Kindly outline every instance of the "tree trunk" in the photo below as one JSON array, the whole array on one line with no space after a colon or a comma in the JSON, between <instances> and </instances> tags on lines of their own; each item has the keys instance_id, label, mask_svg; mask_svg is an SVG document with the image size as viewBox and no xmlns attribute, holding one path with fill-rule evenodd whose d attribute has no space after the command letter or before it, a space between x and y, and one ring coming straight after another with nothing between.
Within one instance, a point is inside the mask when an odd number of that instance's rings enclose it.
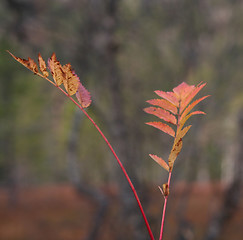
<instances>
[{"instance_id":1,"label":"tree trunk","mask_svg":"<svg viewBox=\"0 0 243 240\"><path fill-rule=\"evenodd\" d=\"M132 179L137 179L136 174L133 167L137 160L132 153L133 150L130 141L131 136L128 131L128 125L126 121L125 105L122 82L117 61L118 54L121 47L120 43L116 40L116 33L119 23L119 7L120 1L114 0L106 0L106 19L104 22L104 31L106 35L107 42L104 57L104 61L107 72L107 76L106 78L109 89L111 101L110 116L110 122L109 129L113 144L117 150L118 155L120 158ZM137 240L147 239L147 236L145 232L145 226L143 223L143 219L131 190L129 186L117 165L117 172L116 177L119 185L122 204L122 223L126 229L124 234L128 234L127 228L132 225L132 229L134 230L133 236L121 236L121 239L139 239ZM138 183L133 180L135 187L138 188Z\"/></svg>"}]
</instances>

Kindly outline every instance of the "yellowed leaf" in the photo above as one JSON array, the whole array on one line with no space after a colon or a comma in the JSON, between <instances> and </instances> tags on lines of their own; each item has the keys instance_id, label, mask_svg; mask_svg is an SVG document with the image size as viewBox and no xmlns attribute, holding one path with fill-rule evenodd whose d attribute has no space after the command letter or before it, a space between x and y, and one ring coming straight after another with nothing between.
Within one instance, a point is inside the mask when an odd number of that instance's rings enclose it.
<instances>
[{"instance_id":1,"label":"yellowed leaf","mask_svg":"<svg viewBox=\"0 0 243 240\"><path fill-rule=\"evenodd\" d=\"M37 73L38 73L38 67L34 60L30 58L28 58L28 67L32 72Z\"/></svg>"},{"instance_id":2,"label":"yellowed leaf","mask_svg":"<svg viewBox=\"0 0 243 240\"><path fill-rule=\"evenodd\" d=\"M38 57L39 67L41 71L45 77L48 77L49 74L47 70L46 64L41 55L40 54L39 52Z\"/></svg>"},{"instance_id":3,"label":"yellowed leaf","mask_svg":"<svg viewBox=\"0 0 243 240\"><path fill-rule=\"evenodd\" d=\"M169 157L168 161L170 170L174 169L173 168L174 163L176 159L182 148L183 143L182 142L182 138L178 139L180 140L176 139L175 140L175 141L171 151Z\"/></svg>"},{"instance_id":4,"label":"yellowed leaf","mask_svg":"<svg viewBox=\"0 0 243 240\"><path fill-rule=\"evenodd\" d=\"M7 51L14 59L23 65L30 70L35 73L38 73L38 69L37 65L33 59L29 58L28 59L28 60L17 57L13 54L11 52Z\"/></svg>"},{"instance_id":5,"label":"yellowed leaf","mask_svg":"<svg viewBox=\"0 0 243 240\"><path fill-rule=\"evenodd\" d=\"M64 75L63 82L65 88L70 96L76 93L79 87L79 84L80 82L78 77L72 69L71 65L68 63L62 67L63 75Z\"/></svg>"},{"instance_id":6,"label":"yellowed leaf","mask_svg":"<svg viewBox=\"0 0 243 240\"><path fill-rule=\"evenodd\" d=\"M54 52L51 57L48 61L48 65L54 80L54 81L58 87L59 86L63 83L63 81L64 77L62 69L62 67L59 61L57 61L56 55Z\"/></svg>"}]
</instances>

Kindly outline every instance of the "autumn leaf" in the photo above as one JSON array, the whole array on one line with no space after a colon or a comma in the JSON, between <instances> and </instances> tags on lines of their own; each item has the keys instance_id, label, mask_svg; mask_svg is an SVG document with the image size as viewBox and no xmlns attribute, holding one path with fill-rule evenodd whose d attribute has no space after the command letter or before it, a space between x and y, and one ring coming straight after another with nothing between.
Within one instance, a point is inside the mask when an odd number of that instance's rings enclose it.
<instances>
[{"instance_id":1,"label":"autumn leaf","mask_svg":"<svg viewBox=\"0 0 243 240\"><path fill-rule=\"evenodd\" d=\"M161 108L151 107L149 107L144 109L144 111L147 113L152 114L166 121L167 122L174 124L178 123L177 122L177 121L174 115L173 115L167 111Z\"/></svg>"},{"instance_id":2,"label":"autumn leaf","mask_svg":"<svg viewBox=\"0 0 243 240\"><path fill-rule=\"evenodd\" d=\"M71 66L72 65L68 63L61 68L63 76L63 83L65 88L70 96L76 93L79 87L79 85L80 81L78 77L75 73Z\"/></svg>"},{"instance_id":3,"label":"autumn leaf","mask_svg":"<svg viewBox=\"0 0 243 240\"><path fill-rule=\"evenodd\" d=\"M174 169L173 168L174 163L182 148L182 138L179 139L179 140L175 142L170 153L168 160L170 170Z\"/></svg>"},{"instance_id":4,"label":"autumn leaf","mask_svg":"<svg viewBox=\"0 0 243 240\"><path fill-rule=\"evenodd\" d=\"M173 91L176 95L177 99L181 102L185 102L184 101L188 96L195 88L195 86L193 85L188 85L187 83L183 82L182 83L173 89Z\"/></svg>"},{"instance_id":5,"label":"autumn leaf","mask_svg":"<svg viewBox=\"0 0 243 240\"><path fill-rule=\"evenodd\" d=\"M175 131L169 126L168 125L161 122L147 122L146 124L154 127L157 128L173 137L175 136Z\"/></svg>"},{"instance_id":6,"label":"autumn leaf","mask_svg":"<svg viewBox=\"0 0 243 240\"><path fill-rule=\"evenodd\" d=\"M38 67L34 60L30 58L28 58L28 67L32 72L37 73L38 73Z\"/></svg>"},{"instance_id":7,"label":"autumn leaf","mask_svg":"<svg viewBox=\"0 0 243 240\"><path fill-rule=\"evenodd\" d=\"M192 125L190 125L181 130L181 128L178 128L178 134L177 134L175 139L179 140L181 138L182 139L186 134L188 132Z\"/></svg>"},{"instance_id":8,"label":"autumn leaf","mask_svg":"<svg viewBox=\"0 0 243 240\"><path fill-rule=\"evenodd\" d=\"M39 52L38 57L39 67L44 76L44 77L48 77L49 74L47 70L46 63L45 62Z\"/></svg>"},{"instance_id":9,"label":"autumn leaf","mask_svg":"<svg viewBox=\"0 0 243 240\"><path fill-rule=\"evenodd\" d=\"M182 119L180 116L178 122L179 120L179 125L180 129L183 127L186 122L191 116L201 114L205 115L207 113L200 111L195 111L193 112L192 112L184 117Z\"/></svg>"},{"instance_id":10,"label":"autumn leaf","mask_svg":"<svg viewBox=\"0 0 243 240\"><path fill-rule=\"evenodd\" d=\"M158 155L149 154L150 157L162 167L167 171L169 172L169 167L167 163L160 157L156 156Z\"/></svg>"},{"instance_id":11,"label":"autumn leaf","mask_svg":"<svg viewBox=\"0 0 243 240\"><path fill-rule=\"evenodd\" d=\"M148 103L152 105L158 106L168 111L169 111L174 114L177 114L177 107L168 101L164 99L150 99L152 100L147 100Z\"/></svg>"},{"instance_id":12,"label":"autumn leaf","mask_svg":"<svg viewBox=\"0 0 243 240\"><path fill-rule=\"evenodd\" d=\"M182 120L183 118L184 117L197 105L197 104L206 98L210 96L208 95L203 97L199 99L198 99L188 106L184 111L181 116Z\"/></svg>"},{"instance_id":13,"label":"autumn leaf","mask_svg":"<svg viewBox=\"0 0 243 240\"><path fill-rule=\"evenodd\" d=\"M159 96L165 99L177 107L179 106L179 102L176 96L173 92L165 92L160 90L156 90L155 93Z\"/></svg>"},{"instance_id":14,"label":"autumn leaf","mask_svg":"<svg viewBox=\"0 0 243 240\"><path fill-rule=\"evenodd\" d=\"M35 73L38 73L38 69L37 65L33 59L32 58L28 58L28 60L17 57L9 51L7 51L14 59L23 65L30 70Z\"/></svg>"},{"instance_id":15,"label":"autumn leaf","mask_svg":"<svg viewBox=\"0 0 243 240\"><path fill-rule=\"evenodd\" d=\"M76 91L76 96L79 102L83 108L87 108L91 103L91 98L90 94L83 85L79 82L79 86L77 92Z\"/></svg>"},{"instance_id":16,"label":"autumn leaf","mask_svg":"<svg viewBox=\"0 0 243 240\"><path fill-rule=\"evenodd\" d=\"M206 84L207 83L200 83L195 87L196 86L192 85L193 86L193 90L189 93L185 100L182 101L180 105L180 108L179 113L181 114L183 111L192 100L198 93Z\"/></svg>"},{"instance_id":17,"label":"autumn leaf","mask_svg":"<svg viewBox=\"0 0 243 240\"><path fill-rule=\"evenodd\" d=\"M57 86L60 86L63 82L64 77L62 69L62 67L59 61L57 60L56 55L54 52L49 60L48 58L48 66L51 72L53 79Z\"/></svg>"}]
</instances>

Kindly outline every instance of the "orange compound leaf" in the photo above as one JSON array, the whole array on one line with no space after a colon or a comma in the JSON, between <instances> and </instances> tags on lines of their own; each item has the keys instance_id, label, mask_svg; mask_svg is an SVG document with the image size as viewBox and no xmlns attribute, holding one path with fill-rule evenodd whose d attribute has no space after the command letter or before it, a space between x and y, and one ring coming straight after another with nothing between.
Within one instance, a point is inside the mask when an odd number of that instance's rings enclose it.
<instances>
[{"instance_id":1,"label":"orange compound leaf","mask_svg":"<svg viewBox=\"0 0 243 240\"><path fill-rule=\"evenodd\" d=\"M148 100L147 102L152 105L158 106L168 111L169 111L174 114L177 114L177 107L175 105L164 99L150 99L152 100Z\"/></svg>"},{"instance_id":2,"label":"orange compound leaf","mask_svg":"<svg viewBox=\"0 0 243 240\"><path fill-rule=\"evenodd\" d=\"M38 55L38 59L39 67L44 76L44 77L48 77L49 74L47 70L46 64L41 55L40 56L40 52Z\"/></svg>"},{"instance_id":3,"label":"orange compound leaf","mask_svg":"<svg viewBox=\"0 0 243 240\"><path fill-rule=\"evenodd\" d=\"M76 93L79 87L80 82L79 79L79 78L72 69L71 64L68 63L62 67L63 77L64 75L63 82L64 86L70 96Z\"/></svg>"},{"instance_id":4,"label":"orange compound leaf","mask_svg":"<svg viewBox=\"0 0 243 240\"><path fill-rule=\"evenodd\" d=\"M54 52L49 60L48 58L48 66L50 70L53 77L54 81L58 87L59 86L63 83L63 78L64 78L63 74L62 67L59 61L57 61L56 55Z\"/></svg>"},{"instance_id":5,"label":"orange compound leaf","mask_svg":"<svg viewBox=\"0 0 243 240\"><path fill-rule=\"evenodd\" d=\"M179 100L183 102L186 98L195 88L195 86L193 85L188 85L187 83L183 82L182 83L173 89L173 91L177 96Z\"/></svg>"},{"instance_id":6,"label":"orange compound leaf","mask_svg":"<svg viewBox=\"0 0 243 240\"><path fill-rule=\"evenodd\" d=\"M183 143L182 142L182 138L178 139L180 140L177 139L176 138L172 149L169 156L168 161L170 170L174 169L173 168L174 163L182 148Z\"/></svg>"},{"instance_id":7,"label":"orange compound leaf","mask_svg":"<svg viewBox=\"0 0 243 240\"><path fill-rule=\"evenodd\" d=\"M169 172L169 167L167 163L161 158L156 155L150 154L149 155L150 157L162 167L167 171Z\"/></svg>"},{"instance_id":8,"label":"orange compound leaf","mask_svg":"<svg viewBox=\"0 0 243 240\"><path fill-rule=\"evenodd\" d=\"M84 86L80 83L79 84L79 85L78 89L76 93L76 96L79 102L83 108L87 108L91 103L92 102L90 94Z\"/></svg>"},{"instance_id":9,"label":"orange compound leaf","mask_svg":"<svg viewBox=\"0 0 243 240\"><path fill-rule=\"evenodd\" d=\"M165 92L160 90L156 90L155 93L159 96L163 98L171 103L177 107L179 106L179 102L176 95L174 94L176 93L170 92Z\"/></svg>"},{"instance_id":10,"label":"orange compound leaf","mask_svg":"<svg viewBox=\"0 0 243 240\"><path fill-rule=\"evenodd\" d=\"M208 96L205 96L201 98L196 100L187 107L184 111L181 116L181 119L183 119L196 105L203 100L210 96L211 95L206 95ZM197 112L193 114L195 115L196 114L202 114L202 112L200 111L196 111Z\"/></svg>"},{"instance_id":11,"label":"orange compound leaf","mask_svg":"<svg viewBox=\"0 0 243 240\"><path fill-rule=\"evenodd\" d=\"M198 93L206 84L207 83L201 84L203 83L200 83L195 87L194 88L186 98L185 100L181 102L180 107L180 113L179 111L180 115L183 111L192 100Z\"/></svg>"},{"instance_id":12,"label":"orange compound leaf","mask_svg":"<svg viewBox=\"0 0 243 240\"><path fill-rule=\"evenodd\" d=\"M161 108L152 107L148 107L144 109L145 112L149 114L152 114L167 122L174 124L178 123L177 122L177 121L174 115L173 115Z\"/></svg>"},{"instance_id":13,"label":"orange compound leaf","mask_svg":"<svg viewBox=\"0 0 243 240\"><path fill-rule=\"evenodd\" d=\"M154 127L168 134L173 137L175 137L175 131L169 126L161 122L147 122L146 124Z\"/></svg>"}]
</instances>

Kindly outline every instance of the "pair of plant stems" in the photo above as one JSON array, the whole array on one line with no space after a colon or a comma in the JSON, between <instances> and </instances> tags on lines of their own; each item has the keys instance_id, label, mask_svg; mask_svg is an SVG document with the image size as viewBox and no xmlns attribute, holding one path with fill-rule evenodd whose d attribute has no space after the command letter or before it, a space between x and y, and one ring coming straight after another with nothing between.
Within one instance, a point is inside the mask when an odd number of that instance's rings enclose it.
<instances>
[{"instance_id":1,"label":"pair of plant stems","mask_svg":"<svg viewBox=\"0 0 243 240\"><path fill-rule=\"evenodd\" d=\"M86 116L94 126L100 134L108 146L118 163L121 169L127 180L127 181L130 186L138 205L141 212L144 220L151 240L155 240L154 236L146 216L144 211L140 200L136 190L127 172L112 146L97 124L95 122L80 104L75 101L71 96L60 87L58 86L48 78L39 73L35 73L39 76L46 79L48 81L62 92L79 108ZM168 196L164 196L164 204L162 216L160 234L159 240L162 240L163 234L164 223L165 217L165 213L167 204ZM169 171L168 182L167 181L168 187L170 186L171 172L172 171Z\"/></svg>"},{"instance_id":2,"label":"pair of plant stems","mask_svg":"<svg viewBox=\"0 0 243 240\"><path fill-rule=\"evenodd\" d=\"M191 116L205 113L201 111L191 111L197 104L209 96L210 95L202 97L189 104L195 96L206 84L201 82L196 86L183 82L172 90L174 92L167 92L156 90L155 92L161 99L153 99L146 101L153 106L151 106L144 109L145 112L156 116L168 123L172 124L176 127L176 131L168 125L160 121L147 122L146 124L154 127L168 134L174 138L174 142L168 159L168 164L159 156L152 154L148 155L169 173L167 183L162 185L162 189L159 187L164 198L164 203L162 215L159 240L162 240L164 225L166 208L169 194L172 170L176 159L182 148L182 139L191 127L191 125L184 127L184 125ZM70 64L61 65L54 52L48 60L48 67L52 75L54 81L52 81L48 78L49 74L47 70L46 64L40 54L38 56L39 68L42 74L38 71L38 67L34 60L30 58L27 60L14 56L11 52L7 51L13 58L37 75L47 80L61 91L82 111L95 127L107 144L118 163L130 186L140 209L148 231L151 240L155 240L141 203L135 188L122 163L108 140L95 122L84 109L91 104L91 98L90 94L81 83L78 77L75 73ZM78 102L74 100L72 95L76 94ZM63 84L66 91L59 86L63 83Z\"/></svg>"}]
</instances>

